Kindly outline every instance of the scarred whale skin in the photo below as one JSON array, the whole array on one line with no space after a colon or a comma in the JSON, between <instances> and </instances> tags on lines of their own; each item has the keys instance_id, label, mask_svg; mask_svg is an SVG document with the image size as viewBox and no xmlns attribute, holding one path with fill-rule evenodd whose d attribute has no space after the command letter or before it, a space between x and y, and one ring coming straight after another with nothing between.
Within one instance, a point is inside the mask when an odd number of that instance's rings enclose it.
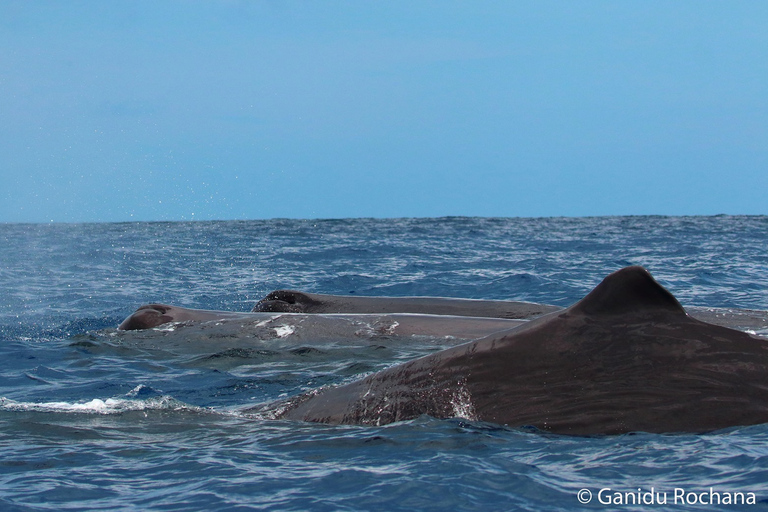
<instances>
[{"instance_id":1,"label":"scarred whale skin","mask_svg":"<svg viewBox=\"0 0 768 512\"><path fill-rule=\"evenodd\" d=\"M627 433L633 431L657 432L702 432L768 422L768 340L690 318L677 300L641 267L627 267L606 277L589 295L569 308L540 317L521 326L387 369L346 385L313 391L275 407L273 417L338 424L386 424L426 414L438 418L461 417L511 426L532 426L555 433L578 435Z\"/></svg>"}]
</instances>

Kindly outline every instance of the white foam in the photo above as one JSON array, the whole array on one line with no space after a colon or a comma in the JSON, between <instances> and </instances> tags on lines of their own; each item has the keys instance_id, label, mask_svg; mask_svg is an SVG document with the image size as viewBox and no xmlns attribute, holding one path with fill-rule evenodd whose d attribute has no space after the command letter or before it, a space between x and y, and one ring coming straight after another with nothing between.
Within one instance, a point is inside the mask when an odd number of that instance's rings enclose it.
<instances>
[{"instance_id":1,"label":"white foam","mask_svg":"<svg viewBox=\"0 0 768 512\"><path fill-rule=\"evenodd\" d=\"M466 386L466 380L464 379L458 382L458 388L454 392L451 400L454 416L458 418L462 418L470 420L476 420L477 418L476 412L473 404L471 395Z\"/></svg>"},{"instance_id":2,"label":"white foam","mask_svg":"<svg viewBox=\"0 0 768 512\"><path fill-rule=\"evenodd\" d=\"M152 328L152 330L163 332L172 332L176 331L178 327L184 324L184 322L171 322Z\"/></svg>"},{"instance_id":3,"label":"white foam","mask_svg":"<svg viewBox=\"0 0 768 512\"><path fill-rule=\"evenodd\" d=\"M296 329L295 326L287 325L283 325L274 328L275 333L278 338L283 338L289 336L294 333Z\"/></svg>"},{"instance_id":4,"label":"white foam","mask_svg":"<svg viewBox=\"0 0 768 512\"><path fill-rule=\"evenodd\" d=\"M104 400L96 398L86 402L66 402L62 401L50 402L22 402L0 397L0 410L9 411L58 412L71 413L100 414L117 414L129 411L156 410L180 410L184 409L193 410L200 409L182 403L169 396L155 397L146 400L119 398L108 398Z\"/></svg>"}]
</instances>

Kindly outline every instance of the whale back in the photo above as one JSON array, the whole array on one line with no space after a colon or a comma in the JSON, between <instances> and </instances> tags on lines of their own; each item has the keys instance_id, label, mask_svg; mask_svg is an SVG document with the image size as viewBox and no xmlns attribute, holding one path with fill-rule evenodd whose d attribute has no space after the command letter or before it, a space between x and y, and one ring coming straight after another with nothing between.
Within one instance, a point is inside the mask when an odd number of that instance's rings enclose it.
<instances>
[{"instance_id":1,"label":"whale back","mask_svg":"<svg viewBox=\"0 0 768 512\"><path fill-rule=\"evenodd\" d=\"M630 267L611 274L586 297L569 308L532 321L527 324L381 371L345 386L327 389L294 400L280 415L287 418L334 423L380 424L409 419L424 414L442 418L458 416L512 426L532 426L552 432L574 434L612 434L633 431L664 432L709 431L732 426L768 422L768 342L745 333L699 321L688 316L675 298L640 267Z\"/></svg>"}]
</instances>

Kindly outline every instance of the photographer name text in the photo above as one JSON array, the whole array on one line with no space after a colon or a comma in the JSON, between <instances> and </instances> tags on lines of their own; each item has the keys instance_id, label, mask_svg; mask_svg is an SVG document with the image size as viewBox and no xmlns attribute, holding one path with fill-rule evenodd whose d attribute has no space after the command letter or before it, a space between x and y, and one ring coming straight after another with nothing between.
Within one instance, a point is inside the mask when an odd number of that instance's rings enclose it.
<instances>
[{"instance_id":1,"label":"photographer name text","mask_svg":"<svg viewBox=\"0 0 768 512\"><path fill-rule=\"evenodd\" d=\"M577 494L578 501L584 504L592 502L594 497L596 502L605 505L740 505L752 505L756 503L756 496L754 492L730 491L723 491L711 487L705 490L690 491L682 488L675 488L671 491L657 490L653 487L646 489L639 488L633 491L619 491L606 487L598 490L595 495L588 489L581 489Z\"/></svg>"}]
</instances>

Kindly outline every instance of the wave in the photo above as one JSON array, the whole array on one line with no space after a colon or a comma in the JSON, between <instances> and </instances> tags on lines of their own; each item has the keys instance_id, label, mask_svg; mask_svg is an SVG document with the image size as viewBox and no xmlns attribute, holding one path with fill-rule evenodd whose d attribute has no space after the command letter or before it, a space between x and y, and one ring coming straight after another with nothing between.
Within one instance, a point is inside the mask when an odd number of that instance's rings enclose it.
<instances>
[{"instance_id":1,"label":"wave","mask_svg":"<svg viewBox=\"0 0 768 512\"><path fill-rule=\"evenodd\" d=\"M190 405L180 401L169 395L153 396L146 398L136 398L153 392L147 386L139 385L121 398L94 398L88 401L69 402L65 401L39 402L24 402L0 397L0 411L17 412L40 412L63 413L94 414L104 415L117 414L133 411L163 410L204 412L208 409Z\"/></svg>"}]
</instances>

